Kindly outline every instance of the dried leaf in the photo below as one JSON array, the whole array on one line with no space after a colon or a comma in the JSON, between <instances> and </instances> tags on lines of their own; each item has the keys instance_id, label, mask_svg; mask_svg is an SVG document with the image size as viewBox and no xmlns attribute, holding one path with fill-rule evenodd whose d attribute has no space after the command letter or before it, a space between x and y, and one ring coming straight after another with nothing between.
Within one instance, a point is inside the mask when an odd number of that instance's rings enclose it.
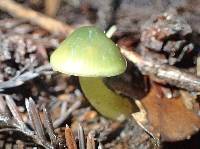
<instances>
[{"instance_id":1,"label":"dried leaf","mask_svg":"<svg viewBox=\"0 0 200 149\"><path fill-rule=\"evenodd\" d=\"M144 107L147 111L147 115L148 119L149 122L152 127L152 132L157 136L161 135L160 136L163 141L175 141L184 139L188 138L193 134L199 130L200 126L200 118L191 111L186 108L184 104L181 96L174 98L168 99L161 94L161 92L159 92L160 88L158 85L153 85L150 91L147 96L142 99L141 101Z\"/></svg>"}]
</instances>

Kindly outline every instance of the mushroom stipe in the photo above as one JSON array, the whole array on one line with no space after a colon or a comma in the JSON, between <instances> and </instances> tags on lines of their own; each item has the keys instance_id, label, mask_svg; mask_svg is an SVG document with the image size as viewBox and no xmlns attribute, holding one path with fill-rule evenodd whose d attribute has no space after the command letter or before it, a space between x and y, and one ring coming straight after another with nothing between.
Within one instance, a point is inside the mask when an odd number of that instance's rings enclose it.
<instances>
[{"instance_id":1,"label":"mushroom stipe","mask_svg":"<svg viewBox=\"0 0 200 149\"><path fill-rule=\"evenodd\" d=\"M115 93L106 86L103 81L102 78L92 77L94 78L83 77L79 77L79 79L82 90L90 103L91 103L92 106L103 115L109 118L114 119L120 121L122 121L126 118L132 113L134 108L133 105L129 99L119 95Z\"/></svg>"}]
</instances>

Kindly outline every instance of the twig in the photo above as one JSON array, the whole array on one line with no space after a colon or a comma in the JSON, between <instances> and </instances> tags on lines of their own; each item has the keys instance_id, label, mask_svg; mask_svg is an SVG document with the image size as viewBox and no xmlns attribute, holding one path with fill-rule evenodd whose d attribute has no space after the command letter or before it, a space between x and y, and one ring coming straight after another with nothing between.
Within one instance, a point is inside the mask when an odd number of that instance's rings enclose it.
<instances>
[{"instance_id":1,"label":"twig","mask_svg":"<svg viewBox=\"0 0 200 149\"><path fill-rule=\"evenodd\" d=\"M170 84L174 86L182 88L190 91L199 92L200 90L200 78L189 73L183 71L179 69L169 65L163 64L162 65L152 60L149 60L147 61L140 56L140 55L133 51L127 50L123 48L121 48L121 52L126 58L132 62L140 69L143 74L146 74L150 76L154 81L162 83L163 82Z\"/></svg>"},{"instance_id":2,"label":"twig","mask_svg":"<svg viewBox=\"0 0 200 149\"><path fill-rule=\"evenodd\" d=\"M72 27L61 22L46 16L33 10L29 8L24 7L17 3L12 0L0 0L0 9L7 12L13 16L27 20L28 20L33 23L38 25L47 30L50 32L58 34L60 33L64 34L69 33L73 31L73 29Z\"/></svg>"},{"instance_id":3,"label":"twig","mask_svg":"<svg viewBox=\"0 0 200 149\"><path fill-rule=\"evenodd\" d=\"M77 147L74 136L72 131L67 124L65 130L65 135L67 147L69 149L77 149Z\"/></svg>"},{"instance_id":4,"label":"twig","mask_svg":"<svg viewBox=\"0 0 200 149\"><path fill-rule=\"evenodd\" d=\"M52 69L51 71L51 67L48 63L47 65L43 65L34 69L28 71L22 72L20 75L16 74L18 75L7 81L1 82L0 83L0 92L2 92L6 89L16 87L21 85L28 81L29 81L43 74L48 73L53 73Z\"/></svg>"}]
</instances>

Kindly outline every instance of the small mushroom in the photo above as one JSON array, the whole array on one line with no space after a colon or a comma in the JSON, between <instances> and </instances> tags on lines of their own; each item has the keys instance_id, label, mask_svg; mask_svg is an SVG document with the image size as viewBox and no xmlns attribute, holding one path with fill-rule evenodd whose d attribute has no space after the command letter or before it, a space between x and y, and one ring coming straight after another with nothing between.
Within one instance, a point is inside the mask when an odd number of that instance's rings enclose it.
<instances>
[{"instance_id":1,"label":"small mushroom","mask_svg":"<svg viewBox=\"0 0 200 149\"><path fill-rule=\"evenodd\" d=\"M60 45L52 54L50 58L50 62L54 70L70 75L79 76L80 85L85 95L89 101L98 112L107 117L112 119L119 120L123 120L132 113L134 109L132 102L128 99L117 94L110 90L103 82L103 77L109 77L118 75L124 72L127 64L125 59L121 54L119 49L112 40L107 37L102 31L97 28L93 26L85 26L87 27L82 27L73 32L68 38L63 41Z\"/></svg>"}]
</instances>

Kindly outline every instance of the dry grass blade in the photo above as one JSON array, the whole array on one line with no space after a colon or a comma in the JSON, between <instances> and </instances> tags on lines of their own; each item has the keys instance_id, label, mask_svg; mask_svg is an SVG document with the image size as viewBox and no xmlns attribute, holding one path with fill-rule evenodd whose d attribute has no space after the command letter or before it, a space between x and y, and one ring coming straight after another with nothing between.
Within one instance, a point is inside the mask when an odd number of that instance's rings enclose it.
<instances>
[{"instance_id":1,"label":"dry grass blade","mask_svg":"<svg viewBox=\"0 0 200 149\"><path fill-rule=\"evenodd\" d=\"M84 131L81 125L79 123L78 133L79 147L79 149L85 149L85 138Z\"/></svg>"},{"instance_id":2,"label":"dry grass blade","mask_svg":"<svg viewBox=\"0 0 200 149\"><path fill-rule=\"evenodd\" d=\"M87 140L87 149L95 149L95 141L93 132L92 131L88 133Z\"/></svg>"},{"instance_id":3,"label":"dry grass blade","mask_svg":"<svg viewBox=\"0 0 200 149\"><path fill-rule=\"evenodd\" d=\"M72 131L67 124L65 130L65 135L67 147L69 149L77 149L77 147L74 136Z\"/></svg>"},{"instance_id":4,"label":"dry grass blade","mask_svg":"<svg viewBox=\"0 0 200 149\"><path fill-rule=\"evenodd\" d=\"M6 95L5 98L6 98L6 102L13 116L17 122L20 126L22 128L26 128L26 126L23 121L23 120L19 112L15 103L11 97L11 96Z\"/></svg>"},{"instance_id":5,"label":"dry grass blade","mask_svg":"<svg viewBox=\"0 0 200 149\"><path fill-rule=\"evenodd\" d=\"M44 120L44 125L47 131L53 146L57 145L57 138L53 128L52 119L51 121L50 115L48 111L44 105L43 106Z\"/></svg>"},{"instance_id":6,"label":"dry grass blade","mask_svg":"<svg viewBox=\"0 0 200 149\"><path fill-rule=\"evenodd\" d=\"M37 135L40 139L45 140L46 140L44 131L40 117L36 106L32 98L28 98L30 99L26 99L25 102L27 110L30 120Z\"/></svg>"}]
</instances>

